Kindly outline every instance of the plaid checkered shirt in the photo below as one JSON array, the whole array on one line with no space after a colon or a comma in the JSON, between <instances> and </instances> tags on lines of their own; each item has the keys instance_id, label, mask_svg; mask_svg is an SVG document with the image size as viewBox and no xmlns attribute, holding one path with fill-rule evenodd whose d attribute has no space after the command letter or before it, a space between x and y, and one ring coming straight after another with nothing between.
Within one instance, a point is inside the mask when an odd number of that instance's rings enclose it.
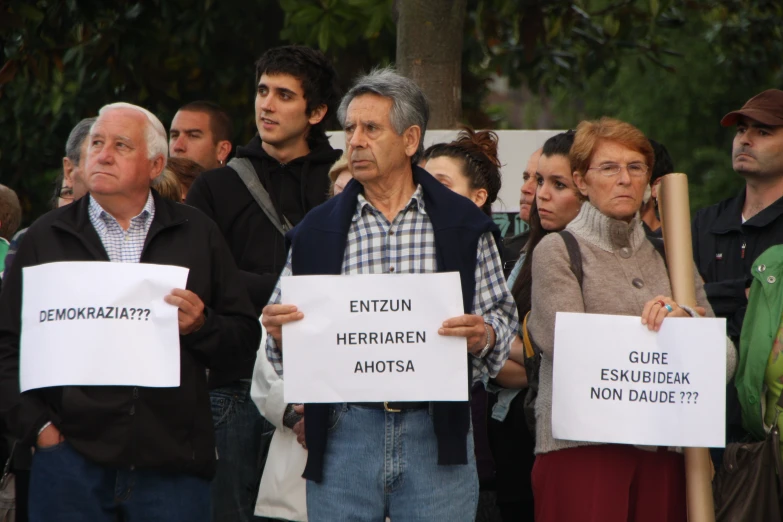
<instances>
[{"instance_id":1,"label":"plaid checkered shirt","mask_svg":"<svg viewBox=\"0 0 783 522\"><path fill-rule=\"evenodd\" d=\"M357 206L348 235L342 270L342 274L427 273L437 272L434 231L426 212L422 189L419 185L409 202L391 223L362 194L358 195ZM492 234L488 232L481 237L478 245L475 275L476 287L473 306L473 313L484 317L486 323L492 326L496 334L496 345L483 359L471 355L473 383L480 380L486 383L489 378L496 376L508 357L510 343L519 328L515 303L506 284L498 251ZM267 356L278 374L283 376L283 357L273 338L268 335L266 348ZM279 279L269 302L274 305L282 303ZM291 276L291 252L280 277Z\"/></svg>"},{"instance_id":2,"label":"plaid checkered shirt","mask_svg":"<svg viewBox=\"0 0 783 522\"><path fill-rule=\"evenodd\" d=\"M90 221L97 233L111 262L139 263L146 238L155 214L155 208L154 201L150 192L143 210L130 220L130 225L127 231L122 229L117 220L102 208L92 196L88 196L90 199L88 208Z\"/></svg>"}]
</instances>

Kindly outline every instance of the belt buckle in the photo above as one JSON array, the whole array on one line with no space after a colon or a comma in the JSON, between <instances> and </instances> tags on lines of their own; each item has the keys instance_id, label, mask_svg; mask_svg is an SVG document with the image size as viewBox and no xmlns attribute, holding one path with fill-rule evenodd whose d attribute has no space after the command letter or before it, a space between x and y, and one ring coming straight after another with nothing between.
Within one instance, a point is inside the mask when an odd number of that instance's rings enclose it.
<instances>
[{"instance_id":1,"label":"belt buckle","mask_svg":"<svg viewBox=\"0 0 783 522\"><path fill-rule=\"evenodd\" d=\"M390 408L389 406L389 402L385 401L384 402L384 410L387 412L398 413L402 411L399 409Z\"/></svg>"}]
</instances>

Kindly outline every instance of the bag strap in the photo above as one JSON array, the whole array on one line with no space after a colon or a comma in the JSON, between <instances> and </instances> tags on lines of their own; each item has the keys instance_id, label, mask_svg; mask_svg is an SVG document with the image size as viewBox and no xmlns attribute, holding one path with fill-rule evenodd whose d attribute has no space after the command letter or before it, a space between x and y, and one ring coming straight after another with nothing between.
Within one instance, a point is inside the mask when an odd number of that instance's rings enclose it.
<instances>
[{"instance_id":1,"label":"bag strap","mask_svg":"<svg viewBox=\"0 0 783 522\"><path fill-rule=\"evenodd\" d=\"M284 235L293 227L289 220L284 215L282 223L275 209L269 194L261 183L249 159L235 157L228 162L227 166L233 169L239 176L264 213L273 225Z\"/></svg>"},{"instance_id":2,"label":"bag strap","mask_svg":"<svg viewBox=\"0 0 783 522\"><path fill-rule=\"evenodd\" d=\"M582 258L578 243L575 237L569 231L563 230L559 232L565 243L569 255L570 265L572 271L576 277L581 288L583 278L582 263ZM527 327L527 320L530 313L529 310L523 321L522 329L523 343L525 350L525 358L532 358L537 352L530 338Z\"/></svg>"},{"instance_id":3,"label":"bag strap","mask_svg":"<svg viewBox=\"0 0 783 522\"><path fill-rule=\"evenodd\" d=\"M663 239L657 237L647 236L647 238L661 257L668 272L668 266L667 259L665 251L665 245Z\"/></svg>"},{"instance_id":4,"label":"bag strap","mask_svg":"<svg viewBox=\"0 0 783 522\"><path fill-rule=\"evenodd\" d=\"M558 233L564 241L569 255L571 269L575 276L581 288L583 280L582 257L578 242L573 234L567 230L563 230Z\"/></svg>"},{"instance_id":5,"label":"bag strap","mask_svg":"<svg viewBox=\"0 0 783 522\"><path fill-rule=\"evenodd\" d=\"M14 458L17 447L17 440L14 440L9 456L3 468L2 477L0 477L0 483L5 484L6 480L9 475L11 468L12 461Z\"/></svg>"},{"instance_id":6,"label":"bag strap","mask_svg":"<svg viewBox=\"0 0 783 522\"><path fill-rule=\"evenodd\" d=\"M531 358L535 356L535 350L529 336L527 325L528 318L530 314L530 311L528 311L525 316L523 320L522 331L522 338L525 351L525 358Z\"/></svg>"}]
</instances>

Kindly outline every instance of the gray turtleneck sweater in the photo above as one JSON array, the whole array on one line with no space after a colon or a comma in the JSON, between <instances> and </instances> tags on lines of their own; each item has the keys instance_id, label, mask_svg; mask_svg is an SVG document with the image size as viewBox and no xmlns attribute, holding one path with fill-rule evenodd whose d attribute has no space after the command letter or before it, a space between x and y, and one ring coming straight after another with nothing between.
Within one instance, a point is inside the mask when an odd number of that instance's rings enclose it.
<instances>
[{"instance_id":1,"label":"gray turtleneck sweater","mask_svg":"<svg viewBox=\"0 0 783 522\"><path fill-rule=\"evenodd\" d=\"M587 442L553 439L551 425L552 395L552 370L555 318L557 312L569 312L641 316L645 303L660 295L671 296L672 292L665 263L645 234L638 216L629 223L609 218L586 201L577 217L565 228L577 238L583 261L583 282L581 288L572 271L565 243L559 234L549 234L534 249L532 267L532 308L528 322L530 335L543 354L540 371L539 392L536 402L536 454L592 444ZM715 317L703 288L703 283L694 264L697 284L697 303L706 309L708 317ZM727 341L727 380L733 375L736 364L736 351L731 341Z\"/></svg>"}]
</instances>

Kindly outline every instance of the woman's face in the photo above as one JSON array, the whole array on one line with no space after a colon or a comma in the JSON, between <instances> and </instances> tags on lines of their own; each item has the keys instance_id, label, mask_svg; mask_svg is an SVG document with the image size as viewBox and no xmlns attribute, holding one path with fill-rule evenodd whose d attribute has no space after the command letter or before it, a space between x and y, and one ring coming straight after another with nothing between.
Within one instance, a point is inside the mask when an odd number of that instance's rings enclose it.
<instances>
[{"instance_id":1,"label":"woman's face","mask_svg":"<svg viewBox=\"0 0 783 522\"><path fill-rule=\"evenodd\" d=\"M335 196L341 193L345 188L345 187L352 178L352 176L349 169L347 168L342 170L335 180L334 187L334 194Z\"/></svg>"},{"instance_id":2,"label":"woman's face","mask_svg":"<svg viewBox=\"0 0 783 522\"><path fill-rule=\"evenodd\" d=\"M642 206L645 189L651 172L643 154L612 141L603 141L598 144L590 163L590 168L586 173L574 172L574 179L579 189L601 213L611 218L630 222ZM614 172L619 164L619 172Z\"/></svg>"},{"instance_id":3,"label":"woman's face","mask_svg":"<svg viewBox=\"0 0 783 522\"><path fill-rule=\"evenodd\" d=\"M60 208L64 206L73 202L74 198L74 194L73 189L67 181L63 179L60 190L59 195L57 199L57 208Z\"/></svg>"},{"instance_id":4,"label":"woman's face","mask_svg":"<svg viewBox=\"0 0 783 522\"><path fill-rule=\"evenodd\" d=\"M464 174L462 161L449 157L441 156L427 160L423 167L434 177L444 185L459 194L472 200L477 206L482 207L486 201L487 197L487 193L485 189L471 189L469 178Z\"/></svg>"},{"instance_id":5,"label":"woman's face","mask_svg":"<svg viewBox=\"0 0 783 522\"><path fill-rule=\"evenodd\" d=\"M542 155L539 160L536 173L537 186L536 195L536 203L542 227L548 231L560 231L578 215L582 203L572 178L569 158L561 155L546 156Z\"/></svg>"}]
</instances>

